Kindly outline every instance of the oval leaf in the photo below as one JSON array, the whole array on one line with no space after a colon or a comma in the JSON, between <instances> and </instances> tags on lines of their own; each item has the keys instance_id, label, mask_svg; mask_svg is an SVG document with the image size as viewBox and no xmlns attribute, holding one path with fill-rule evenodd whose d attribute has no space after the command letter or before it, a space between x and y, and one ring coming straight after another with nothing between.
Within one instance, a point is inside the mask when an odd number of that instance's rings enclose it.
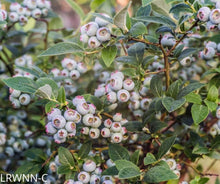
<instances>
[{"instance_id":1,"label":"oval leaf","mask_svg":"<svg viewBox=\"0 0 220 184\"><path fill-rule=\"evenodd\" d=\"M62 55L72 53L77 53L85 51L77 44L75 43L66 42L62 42L64 43L60 43L56 44L53 46L49 48L38 56L39 57L49 56Z\"/></svg>"},{"instance_id":2,"label":"oval leaf","mask_svg":"<svg viewBox=\"0 0 220 184\"><path fill-rule=\"evenodd\" d=\"M115 58L117 54L117 48L114 44L113 46L109 46L103 49L102 48L101 56L102 54L102 58L106 66L109 67L111 65Z\"/></svg>"}]
</instances>

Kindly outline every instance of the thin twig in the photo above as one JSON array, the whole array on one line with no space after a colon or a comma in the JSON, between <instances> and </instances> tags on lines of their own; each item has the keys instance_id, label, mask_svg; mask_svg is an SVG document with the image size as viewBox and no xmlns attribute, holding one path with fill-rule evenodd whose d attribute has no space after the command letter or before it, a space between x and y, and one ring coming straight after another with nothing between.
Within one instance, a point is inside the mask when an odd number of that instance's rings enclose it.
<instances>
[{"instance_id":1,"label":"thin twig","mask_svg":"<svg viewBox=\"0 0 220 184\"><path fill-rule=\"evenodd\" d=\"M162 69L154 72L146 71L145 70L145 75L148 75L161 73L166 71L166 69Z\"/></svg>"},{"instance_id":2,"label":"thin twig","mask_svg":"<svg viewBox=\"0 0 220 184\"><path fill-rule=\"evenodd\" d=\"M184 164L192 168L195 172L201 176L213 176L218 177L219 175L220 174L210 173L203 173L197 170L195 167L188 163L184 161L182 161Z\"/></svg>"},{"instance_id":3,"label":"thin twig","mask_svg":"<svg viewBox=\"0 0 220 184\"><path fill-rule=\"evenodd\" d=\"M170 123L166 128L161 131L161 133L165 133L167 131L178 122L176 121L170 121Z\"/></svg>"},{"instance_id":4,"label":"thin twig","mask_svg":"<svg viewBox=\"0 0 220 184\"><path fill-rule=\"evenodd\" d=\"M51 159L55 156L58 151L56 150L54 151L53 151L49 158L42 164L42 168L43 167L50 162Z\"/></svg>"},{"instance_id":5,"label":"thin twig","mask_svg":"<svg viewBox=\"0 0 220 184\"><path fill-rule=\"evenodd\" d=\"M196 20L194 24L185 32L187 33L184 33L182 37L177 41L176 42L174 46L167 52L167 56L171 56L170 55L173 50L175 50L175 48L179 45L180 41L181 43L182 41L189 33L188 32L192 30L192 29L198 25L199 20L200 19Z\"/></svg>"},{"instance_id":6,"label":"thin twig","mask_svg":"<svg viewBox=\"0 0 220 184\"><path fill-rule=\"evenodd\" d=\"M160 49L160 44L156 43L148 42L148 41L144 39L132 38L131 36L130 40L134 40L135 41L144 43L149 45L153 45L159 47Z\"/></svg>"},{"instance_id":7,"label":"thin twig","mask_svg":"<svg viewBox=\"0 0 220 184\"><path fill-rule=\"evenodd\" d=\"M121 39L120 43L124 52L126 56L128 55L127 51L124 45L124 43Z\"/></svg>"},{"instance_id":8,"label":"thin twig","mask_svg":"<svg viewBox=\"0 0 220 184\"><path fill-rule=\"evenodd\" d=\"M101 114L112 119L113 117L113 116L105 112L104 112Z\"/></svg>"}]
</instances>

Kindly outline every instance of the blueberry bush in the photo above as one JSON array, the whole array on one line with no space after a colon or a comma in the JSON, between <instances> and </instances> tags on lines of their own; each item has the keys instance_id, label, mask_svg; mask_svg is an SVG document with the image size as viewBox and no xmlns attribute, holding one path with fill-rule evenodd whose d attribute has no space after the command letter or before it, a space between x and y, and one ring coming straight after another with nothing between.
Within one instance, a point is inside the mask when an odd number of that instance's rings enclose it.
<instances>
[{"instance_id":1,"label":"blueberry bush","mask_svg":"<svg viewBox=\"0 0 220 184\"><path fill-rule=\"evenodd\" d=\"M116 11L116 1L94 0L90 1L90 11L86 13L74 0L65 0L79 16L81 25L76 29L67 29L63 27L60 17L53 11L49 0L2 0L0 6L0 141L0 173L6 173L47 175L47 183L82 184L138 184L145 183L192 184L219 183L218 174L208 171L220 158L220 101L219 96L220 88L220 0L146 0L129 2L125 7ZM210 157L214 162L205 162L210 168L206 170L198 161Z\"/></svg>"}]
</instances>

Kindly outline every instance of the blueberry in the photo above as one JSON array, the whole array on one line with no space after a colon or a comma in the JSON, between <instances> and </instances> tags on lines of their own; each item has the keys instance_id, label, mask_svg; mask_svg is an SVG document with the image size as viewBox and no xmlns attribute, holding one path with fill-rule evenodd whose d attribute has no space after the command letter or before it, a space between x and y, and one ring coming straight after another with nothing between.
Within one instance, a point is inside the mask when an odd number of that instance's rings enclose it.
<instances>
[{"instance_id":1,"label":"blueberry","mask_svg":"<svg viewBox=\"0 0 220 184\"><path fill-rule=\"evenodd\" d=\"M103 28L99 28L97 31L96 35L98 40L102 42L109 41L111 38L110 30L106 27L101 27Z\"/></svg>"},{"instance_id":2,"label":"blueberry","mask_svg":"<svg viewBox=\"0 0 220 184\"><path fill-rule=\"evenodd\" d=\"M101 44L97 38L98 37L93 36L89 38L88 42L88 46L91 48L96 48L100 46Z\"/></svg>"},{"instance_id":3,"label":"blueberry","mask_svg":"<svg viewBox=\"0 0 220 184\"><path fill-rule=\"evenodd\" d=\"M207 22L209 20L209 16L211 11L210 8L206 7L203 7L199 9L197 16L198 17L200 21Z\"/></svg>"},{"instance_id":4,"label":"blueberry","mask_svg":"<svg viewBox=\"0 0 220 184\"><path fill-rule=\"evenodd\" d=\"M26 94L22 94L19 98L19 101L21 105L28 105L30 103L31 99L30 95Z\"/></svg>"},{"instance_id":5,"label":"blueberry","mask_svg":"<svg viewBox=\"0 0 220 184\"><path fill-rule=\"evenodd\" d=\"M211 22L214 24L219 24L220 22L220 9L216 9L212 10L209 17Z\"/></svg>"},{"instance_id":6,"label":"blueberry","mask_svg":"<svg viewBox=\"0 0 220 184\"><path fill-rule=\"evenodd\" d=\"M102 18L98 17L96 17L95 20L96 23L101 27L108 25L108 22ZM108 18L110 18L110 16L106 14L102 13L99 14Z\"/></svg>"}]
</instances>

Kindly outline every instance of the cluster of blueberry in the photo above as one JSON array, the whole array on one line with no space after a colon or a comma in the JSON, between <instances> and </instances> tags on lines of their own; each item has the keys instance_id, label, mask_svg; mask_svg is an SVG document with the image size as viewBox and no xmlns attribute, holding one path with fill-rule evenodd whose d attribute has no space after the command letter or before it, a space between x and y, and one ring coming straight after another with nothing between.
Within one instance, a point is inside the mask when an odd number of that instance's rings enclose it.
<instances>
[{"instance_id":1,"label":"cluster of blueberry","mask_svg":"<svg viewBox=\"0 0 220 184\"><path fill-rule=\"evenodd\" d=\"M46 151L49 156L51 153L50 148L51 140L44 136L32 137L33 132L29 129L31 128L26 125L29 121L26 111L22 110L18 110L20 111L11 111L6 120L2 122L0 122L0 157L2 169L6 170L11 171L11 168L14 168L23 164L24 158L24 151L31 148L46 148ZM14 164L16 161L16 165Z\"/></svg>"},{"instance_id":2,"label":"cluster of blueberry","mask_svg":"<svg viewBox=\"0 0 220 184\"><path fill-rule=\"evenodd\" d=\"M122 114L118 113L116 113L113 117L113 121L110 119L108 119L104 120L104 127L102 124L102 120L97 116L92 115L94 114L86 114L83 118L83 124L87 127L83 127L81 131L82 134L89 135L91 139L96 139L100 137L100 133L103 138L111 138L111 142L115 143L119 143L127 138L126 134L127 132L126 128L121 126L127 123L127 120L126 119L122 119Z\"/></svg>"},{"instance_id":3,"label":"cluster of blueberry","mask_svg":"<svg viewBox=\"0 0 220 184\"><path fill-rule=\"evenodd\" d=\"M99 81L102 82L95 91L94 95L97 97L101 97L105 95L107 95L107 101L112 105L108 105L110 110L115 110L117 107L119 103L117 102L124 103L129 102L128 108L133 112L134 116L139 117L143 116L143 110L146 110L151 100L148 98L146 98L147 93L149 88L147 87L150 85L150 81L152 77L146 77L141 88L138 92L136 91L135 90L135 84L133 80L129 78L125 78L124 74L120 71L116 71L110 74L105 71L100 74Z\"/></svg>"},{"instance_id":4,"label":"cluster of blueberry","mask_svg":"<svg viewBox=\"0 0 220 184\"><path fill-rule=\"evenodd\" d=\"M78 63L73 59L68 58L64 58L61 63L62 65L62 70L61 70L57 68L53 68L51 71L54 77L58 77L61 76L65 77L62 84L60 83L57 84L59 85L63 85L65 89L66 93L68 96L71 95L76 92L77 88L74 84L74 81L78 80L82 74L84 74L88 70L86 65L82 62L78 62Z\"/></svg>"},{"instance_id":5,"label":"cluster of blueberry","mask_svg":"<svg viewBox=\"0 0 220 184\"><path fill-rule=\"evenodd\" d=\"M110 176L102 175L103 170L100 168L99 164L96 164L93 158L98 154L98 155L101 153L94 151L90 151L89 156L91 158L83 162L81 167L80 165L80 170L76 176L76 178L66 180L64 183L65 184L88 184L86 183L95 184L113 184L113 178ZM59 180L60 177L62 177L62 175L58 175L56 174L59 166L61 166L60 162L59 161L59 156L57 155L54 160L55 161L50 162L49 166L49 170L47 179L47 183L50 184L54 183Z\"/></svg>"},{"instance_id":6,"label":"cluster of blueberry","mask_svg":"<svg viewBox=\"0 0 220 184\"><path fill-rule=\"evenodd\" d=\"M14 22L18 22L22 25L24 25L28 22L28 18L30 17L37 18L46 17L48 14L48 12L51 7L51 2L47 0L24 0L22 4L15 2L10 5L9 21Z\"/></svg>"},{"instance_id":7,"label":"cluster of blueberry","mask_svg":"<svg viewBox=\"0 0 220 184\"><path fill-rule=\"evenodd\" d=\"M67 181L66 180L67 184L84 184L88 183L93 184L113 184L111 176L105 176L105 175L101 177L102 171L103 170L99 167L97 167L96 163L92 160L88 160L84 162L83 167L83 171L80 172L77 177L78 181L71 180Z\"/></svg>"},{"instance_id":8,"label":"cluster of blueberry","mask_svg":"<svg viewBox=\"0 0 220 184\"><path fill-rule=\"evenodd\" d=\"M15 62L15 66L25 67L29 67L33 66L33 60L31 56L26 54L22 56L16 59L15 58L14 64ZM13 76L16 77L20 76L27 77L33 79L34 79L34 76L33 75L18 68L15 68L14 71L15 75Z\"/></svg>"},{"instance_id":9,"label":"cluster of blueberry","mask_svg":"<svg viewBox=\"0 0 220 184\"><path fill-rule=\"evenodd\" d=\"M203 71L203 69L195 63L194 63L189 67L185 67L181 70L178 73L178 77L179 77L184 80L190 80L197 76L197 78L199 73L200 75ZM195 61L194 58L191 58L191 62L192 60Z\"/></svg>"},{"instance_id":10,"label":"cluster of blueberry","mask_svg":"<svg viewBox=\"0 0 220 184\"><path fill-rule=\"evenodd\" d=\"M65 142L67 137L71 137L75 136L76 132L76 124L80 123L82 119L82 116L84 116L88 114L95 114L96 107L92 104L88 104L85 100L83 96L76 96L73 100L73 104L76 108L76 110L70 109L68 109L64 112L56 108L52 109L53 110L49 113L47 115L48 122L46 126L46 130L47 134L53 135L56 143L61 143Z\"/></svg>"},{"instance_id":11,"label":"cluster of blueberry","mask_svg":"<svg viewBox=\"0 0 220 184\"><path fill-rule=\"evenodd\" d=\"M220 30L220 4L219 0L212 0L212 2L216 3L215 7L216 8L212 10L208 7L203 7L199 9L197 16L200 21L205 22L206 22L206 26L209 31L216 31Z\"/></svg>"},{"instance_id":12,"label":"cluster of blueberry","mask_svg":"<svg viewBox=\"0 0 220 184\"><path fill-rule=\"evenodd\" d=\"M11 158L12 157L17 153L17 154L29 148L33 143L33 139L25 139L32 133L26 129L25 120L27 117L27 113L24 111L21 110L17 112L16 115L9 115L7 118L7 124L6 124L2 122L0 124L0 158L5 157Z\"/></svg>"},{"instance_id":13,"label":"cluster of blueberry","mask_svg":"<svg viewBox=\"0 0 220 184\"><path fill-rule=\"evenodd\" d=\"M25 106L29 104L31 100L31 98L32 98L30 94L24 93L21 92L21 91L10 88L9 90L10 94L9 99L12 103L13 108L17 108L16 109L21 107L21 105Z\"/></svg>"},{"instance_id":14,"label":"cluster of blueberry","mask_svg":"<svg viewBox=\"0 0 220 184\"><path fill-rule=\"evenodd\" d=\"M67 137L71 137L75 136L76 132L76 123L79 123L81 120L81 116L77 111L70 109L66 110L63 116L61 110L54 108L51 112L47 114L47 118L49 122L47 123L46 128L46 133L50 135L53 135L54 137L55 142L59 144L65 142Z\"/></svg>"},{"instance_id":15,"label":"cluster of blueberry","mask_svg":"<svg viewBox=\"0 0 220 184\"><path fill-rule=\"evenodd\" d=\"M109 28L108 27L109 22L99 17L96 17L94 22L90 22L87 24L81 27L81 32L80 41L84 43L88 43L88 46L91 48L96 48L100 46L102 42L105 42L110 40L111 38L111 32ZM103 16L108 18L110 17L106 14L100 14Z\"/></svg>"},{"instance_id":16,"label":"cluster of blueberry","mask_svg":"<svg viewBox=\"0 0 220 184\"><path fill-rule=\"evenodd\" d=\"M9 100L11 101L14 108L20 108L22 104L23 105L25 106L29 104L32 98L32 96L28 94L24 93L21 92L21 91L10 88L9 92L10 92ZM24 67L28 67L32 66L33 62L32 57L29 55L23 55L23 56L16 59L15 60L15 65L18 66ZM18 77L20 76L27 77L33 79L34 77L33 75L18 68L15 68L14 71L15 73L14 77Z\"/></svg>"},{"instance_id":17,"label":"cluster of blueberry","mask_svg":"<svg viewBox=\"0 0 220 184\"><path fill-rule=\"evenodd\" d=\"M210 42L205 43L205 47L203 51L201 51L199 55L201 59L203 59L208 62L206 63L212 66L213 63L218 63L214 61L214 58L218 52L220 55L220 43L216 44L215 42L208 41Z\"/></svg>"}]
</instances>

